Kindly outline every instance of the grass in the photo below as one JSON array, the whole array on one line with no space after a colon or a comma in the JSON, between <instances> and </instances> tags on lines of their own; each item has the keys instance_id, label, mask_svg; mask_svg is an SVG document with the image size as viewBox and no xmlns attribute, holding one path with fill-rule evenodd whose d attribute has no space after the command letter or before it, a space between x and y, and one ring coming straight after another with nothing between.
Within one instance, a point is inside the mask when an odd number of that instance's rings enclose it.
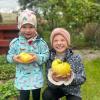
<instances>
[{"instance_id":1,"label":"grass","mask_svg":"<svg viewBox=\"0 0 100 100\"><path fill-rule=\"evenodd\" d=\"M90 61L86 61L84 62L85 66L85 68L87 79L86 83L83 85L81 91L82 89L82 92L83 100L100 100L99 96L100 98L100 88L99 90L100 86L100 58L97 58L97 59Z\"/></svg>"}]
</instances>

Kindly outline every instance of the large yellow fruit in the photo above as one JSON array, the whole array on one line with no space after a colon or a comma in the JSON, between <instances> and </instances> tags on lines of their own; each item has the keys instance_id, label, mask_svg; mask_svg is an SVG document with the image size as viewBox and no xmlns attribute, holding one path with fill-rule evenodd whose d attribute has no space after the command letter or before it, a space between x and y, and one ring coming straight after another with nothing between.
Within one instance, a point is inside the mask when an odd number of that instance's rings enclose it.
<instances>
[{"instance_id":1,"label":"large yellow fruit","mask_svg":"<svg viewBox=\"0 0 100 100\"><path fill-rule=\"evenodd\" d=\"M64 76L69 75L71 71L71 69L70 65L66 62L64 62L59 59L55 59L52 63L52 71L59 75Z\"/></svg>"},{"instance_id":2,"label":"large yellow fruit","mask_svg":"<svg viewBox=\"0 0 100 100\"><path fill-rule=\"evenodd\" d=\"M23 63L27 63L32 59L32 55L24 52L23 52L19 54L20 59Z\"/></svg>"}]
</instances>

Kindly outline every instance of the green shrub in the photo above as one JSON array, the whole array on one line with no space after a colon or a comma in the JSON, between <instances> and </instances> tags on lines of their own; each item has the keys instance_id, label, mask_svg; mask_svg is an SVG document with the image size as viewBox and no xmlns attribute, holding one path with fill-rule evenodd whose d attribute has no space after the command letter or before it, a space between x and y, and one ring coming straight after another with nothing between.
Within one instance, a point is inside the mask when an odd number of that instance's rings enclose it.
<instances>
[{"instance_id":1,"label":"green shrub","mask_svg":"<svg viewBox=\"0 0 100 100\"><path fill-rule=\"evenodd\" d=\"M18 90L14 87L14 81L12 80L7 81L5 84L0 84L0 100L9 100L7 98L18 96L19 94Z\"/></svg>"},{"instance_id":2,"label":"green shrub","mask_svg":"<svg viewBox=\"0 0 100 100\"><path fill-rule=\"evenodd\" d=\"M83 33L81 33L77 35L76 34L72 34L71 39L71 44L73 48L77 48L78 49L86 47L87 45L85 41L85 39Z\"/></svg>"},{"instance_id":3,"label":"green shrub","mask_svg":"<svg viewBox=\"0 0 100 100\"><path fill-rule=\"evenodd\" d=\"M48 45L50 45L50 31L44 31L44 33L42 35L43 39L47 42Z\"/></svg>"},{"instance_id":4,"label":"green shrub","mask_svg":"<svg viewBox=\"0 0 100 100\"><path fill-rule=\"evenodd\" d=\"M3 64L1 65L0 66L0 80L4 80L8 79L16 77L15 76L15 65L13 64Z\"/></svg>"},{"instance_id":5,"label":"green shrub","mask_svg":"<svg viewBox=\"0 0 100 100\"><path fill-rule=\"evenodd\" d=\"M15 64L9 64L6 59L6 55L2 55L1 57L0 55L0 80L7 80L11 78L14 78L15 76Z\"/></svg>"},{"instance_id":6,"label":"green shrub","mask_svg":"<svg viewBox=\"0 0 100 100\"><path fill-rule=\"evenodd\" d=\"M7 63L6 56L7 55L0 55L0 65L5 64Z\"/></svg>"}]
</instances>

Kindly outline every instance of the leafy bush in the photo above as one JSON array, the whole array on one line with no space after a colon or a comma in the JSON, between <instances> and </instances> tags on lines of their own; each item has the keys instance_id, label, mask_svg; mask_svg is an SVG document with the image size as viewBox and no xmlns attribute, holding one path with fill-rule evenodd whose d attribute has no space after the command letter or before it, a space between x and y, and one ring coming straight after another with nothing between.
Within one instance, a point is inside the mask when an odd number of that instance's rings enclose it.
<instances>
[{"instance_id":1,"label":"leafy bush","mask_svg":"<svg viewBox=\"0 0 100 100\"><path fill-rule=\"evenodd\" d=\"M15 65L13 64L4 64L0 65L0 80L3 80L13 78L15 77Z\"/></svg>"},{"instance_id":2,"label":"leafy bush","mask_svg":"<svg viewBox=\"0 0 100 100\"><path fill-rule=\"evenodd\" d=\"M71 43L72 47L76 49L77 48L78 49L86 47L87 45L85 41L85 39L83 33L79 33L81 34L72 34L71 39Z\"/></svg>"},{"instance_id":3,"label":"leafy bush","mask_svg":"<svg viewBox=\"0 0 100 100\"><path fill-rule=\"evenodd\" d=\"M0 87L0 100L7 100L7 98L15 96L18 96L19 94L18 90L14 87L14 81L12 80L7 81L5 84L1 84Z\"/></svg>"},{"instance_id":4,"label":"leafy bush","mask_svg":"<svg viewBox=\"0 0 100 100\"><path fill-rule=\"evenodd\" d=\"M46 41L49 46L50 44L50 33L52 32L48 31L43 31L45 32L41 35L45 41Z\"/></svg>"},{"instance_id":5,"label":"leafy bush","mask_svg":"<svg viewBox=\"0 0 100 100\"><path fill-rule=\"evenodd\" d=\"M7 55L0 55L0 65L5 64L7 63L6 56Z\"/></svg>"},{"instance_id":6,"label":"leafy bush","mask_svg":"<svg viewBox=\"0 0 100 100\"><path fill-rule=\"evenodd\" d=\"M11 64L7 63L6 57L7 56L4 55L0 56L0 80L4 80L12 78L14 78L15 74L15 64Z\"/></svg>"}]
</instances>

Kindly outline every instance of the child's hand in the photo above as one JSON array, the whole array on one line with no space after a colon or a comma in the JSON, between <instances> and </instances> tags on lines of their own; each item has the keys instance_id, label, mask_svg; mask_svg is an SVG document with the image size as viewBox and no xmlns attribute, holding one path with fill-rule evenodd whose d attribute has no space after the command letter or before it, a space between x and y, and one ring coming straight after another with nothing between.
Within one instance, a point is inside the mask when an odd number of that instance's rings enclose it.
<instances>
[{"instance_id":1,"label":"child's hand","mask_svg":"<svg viewBox=\"0 0 100 100\"><path fill-rule=\"evenodd\" d=\"M13 58L14 61L18 63L24 63L20 58L20 56L19 55L15 55ZM26 64L31 63L37 60L37 56L33 54L29 54L33 57L27 62L28 63Z\"/></svg>"},{"instance_id":2,"label":"child's hand","mask_svg":"<svg viewBox=\"0 0 100 100\"><path fill-rule=\"evenodd\" d=\"M52 79L57 82L60 81L61 81L60 76L59 77L56 73L52 73Z\"/></svg>"},{"instance_id":3,"label":"child's hand","mask_svg":"<svg viewBox=\"0 0 100 100\"><path fill-rule=\"evenodd\" d=\"M24 63L20 60L20 56L19 55L15 55L14 57L13 55L13 60L18 63Z\"/></svg>"},{"instance_id":4,"label":"child's hand","mask_svg":"<svg viewBox=\"0 0 100 100\"><path fill-rule=\"evenodd\" d=\"M71 75L71 72L70 74L66 76L62 76L58 75L54 72L52 75L53 80L57 82L60 81L66 81L70 79Z\"/></svg>"},{"instance_id":5,"label":"child's hand","mask_svg":"<svg viewBox=\"0 0 100 100\"><path fill-rule=\"evenodd\" d=\"M31 58L28 63L33 63L31 62L37 61L37 56L34 54L29 54L32 56L32 60Z\"/></svg>"}]
</instances>

